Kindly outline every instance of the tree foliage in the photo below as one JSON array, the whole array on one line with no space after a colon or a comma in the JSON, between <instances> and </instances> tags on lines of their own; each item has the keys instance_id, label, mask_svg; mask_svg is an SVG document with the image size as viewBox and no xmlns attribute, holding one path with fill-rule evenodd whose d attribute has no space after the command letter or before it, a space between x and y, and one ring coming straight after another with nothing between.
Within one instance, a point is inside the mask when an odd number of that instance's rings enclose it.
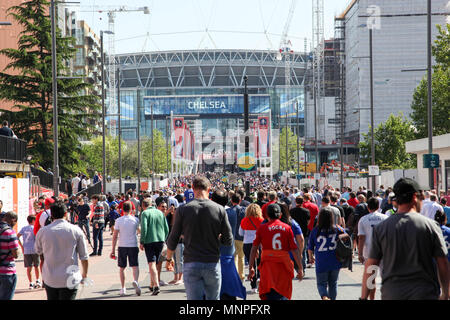
<instances>
[{"instance_id":1,"label":"tree foliage","mask_svg":"<svg viewBox=\"0 0 450 320\"><path fill-rule=\"evenodd\" d=\"M299 145L299 149L297 149L297 135L289 128L282 128L280 134L280 162L279 167L280 165L280 171L286 171L286 133L287 131L288 143L287 141L288 146L287 150L288 164L288 171L297 171L297 161L298 151L302 150L300 143Z\"/></svg>"},{"instance_id":2,"label":"tree foliage","mask_svg":"<svg viewBox=\"0 0 450 320\"><path fill-rule=\"evenodd\" d=\"M433 54L436 60L436 64L433 68L432 85L433 136L450 133L450 24L446 24L446 28L438 25L439 34L432 49ZM427 112L428 100L428 82L426 76L416 89L414 95L411 107L413 111L411 115L413 123L417 130L416 138L423 138L428 136L428 116Z\"/></svg>"},{"instance_id":3,"label":"tree foliage","mask_svg":"<svg viewBox=\"0 0 450 320\"><path fill-rule=\"evenodd\" d=\"M152 170L152 144L154 141L154 173L166 173L168 167L170 171L170 146L169 149L169 164L167 167L167 154L166 141L159 130L154 130L153 139L145 138L141 140L141 177L150 177ZM92 174L95 170L101 172L103 167L102 156L103 158L103 146L102 137L98 137L93 139L87 144L83 146L83 162L86 163L86 170ZM122 139L122 176L136 177L138 165L138 147L137 142L124 142ZM115 178L119 177L119 142L118 137L105 136L105 143L106 165L106 175Z\"/></svg>"},{"instance_id":4,"label":"tree foliage","mask_svg":"<svg viewBox=\"0 0 450 320\"><path fill-rule=\"evenodd\" d=\"M3 119L7 119L18 137L28 142L28 153L33 155L33 161L39 161L45 168L53 166L53 147L54 139L53 135L52 62L51 22L49 12L49 2L45 0L30 0L8 9L8 14L16 20L23 28L18 41L18 49L9 48L0 50L0 54L7 57L10 62L0 74L0 100L10 101L14 104L12 110L0 109ZM100 107L97 96L85 94L92 86L81 79L58 79L59 163L62 177L80 167L81 140L90 137L90 132L95 128L91 124L94 120L98 119ZM61 32L58 28L56 32L57 50L57 67L59 75L70 74L65 62L73 58L75 53L73 38L62 37Z\"/></svg>"},{"instance_id":5,"label":"tree foliage","mask_svg":"<svg viewBox=\"0 0 450 320\"><path fill-rule=\"evenodd\" d=\"M401 113L397 116L391 114L387 121L379 125L374 131L375 157L375 162L382 170L403 169L416 168L416 156L411 154L406 153L405 143L408 141L413 140L415 132L411 122L409 121ZM363 135L363 140L359 144L362 163L371 164L371 138L370 127L369 129L369 133Z\"/></svg>"}]
</instances>

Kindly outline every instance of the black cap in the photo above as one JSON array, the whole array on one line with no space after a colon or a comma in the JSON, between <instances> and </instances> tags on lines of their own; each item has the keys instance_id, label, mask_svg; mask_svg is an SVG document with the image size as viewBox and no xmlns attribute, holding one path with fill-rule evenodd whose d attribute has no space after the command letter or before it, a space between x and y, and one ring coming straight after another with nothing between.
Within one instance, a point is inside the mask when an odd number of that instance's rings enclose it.
<instances>
[{"instance_id":1,"label":"black cap","mask_svg":"<svg viewBox=\"0 0 450 320\"><path fill-rule=\"evenodd\" d=\"M408 178L401 178L394 184L393 191L395 193L396 199L397 197L401 197L420 191L427 190L428 188L420 186L415 180Z\"/></svg>"},{"instance_id":2,"label":"black cap","mask_svg":"<svg viewBox=\"0 0 450 320\"><path fill-rule=\"evenodd\" d=\"M268 217L274 217L278 218L281 217L281 209L279 205L277 204L270 204L267 208L267 213Z\"/></svg>"}]
</instances>

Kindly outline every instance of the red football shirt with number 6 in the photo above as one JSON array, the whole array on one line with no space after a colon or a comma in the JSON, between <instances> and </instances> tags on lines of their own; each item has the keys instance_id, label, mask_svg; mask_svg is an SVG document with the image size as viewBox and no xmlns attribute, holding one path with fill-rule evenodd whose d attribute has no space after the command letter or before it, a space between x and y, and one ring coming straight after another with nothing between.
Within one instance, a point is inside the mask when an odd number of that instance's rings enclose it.
<instances>
[{"instance_id":1,"label":"red football shirt with number 6","mask_svg":"<svg viewBox=\"0 0 450 320\"><path fill-rule=\"evenodd\" d=\"M262 250L280 250L289 251L297 249L297 246L294 239L294 235L292 230L290 226L284 223L277 219L273 221L260 225L256 232L256 236L252 246L259 246L259 244L262 244Z\"/></svg>"}]
</instances>

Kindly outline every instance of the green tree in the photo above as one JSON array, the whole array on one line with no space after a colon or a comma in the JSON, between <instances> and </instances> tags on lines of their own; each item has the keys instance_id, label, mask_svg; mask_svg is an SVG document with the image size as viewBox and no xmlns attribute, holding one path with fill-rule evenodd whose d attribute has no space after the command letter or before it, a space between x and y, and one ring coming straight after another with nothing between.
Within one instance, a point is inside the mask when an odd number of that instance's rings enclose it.
<instances>
[{"instance_id":1,"label":"green tree","mask_svg":"<svg viewBox=\"0 0 450 320\"><path fill-rule=\"evenodd\" d=\"M9 48L0 50L0 54L5 56L11 61L0 74L0 99L13 102L12 110L0 109L3 118L8 119L17 136L28 141L28 153L33 155L33 161L37 161L45 167L53 167L53 134L52 67L51 21L48 14L49 10L49 2L45 0L30 0L8 9L8 14L16 20L23 28L18 41L18 49ZM59 135L59 153L61 176L71 173L80 166L81 140L88 138L95 127L90 124L99 117L100 107L97 96L85 94L93 87L81 79L58 79L58 111ZM57 67L60 75L70 73L65 63L75 55L74 38L62 37L59 28L56 32L57 42Z\"/></svg>"},{"instance_id":2,"label":"green tree","mask_svg":"<svg viewBox=\"0 0 450 320\"><path fill-rule=\"evenodd\" d=\"M287 150L288 164L288 170L297 172L297 160L298 152L302 150L300 143L299 145L299 149L297 149L297 135L293 133L293 131L289 128L286 129L285 127L281 129L280 136L280 171L286 171L286 131L288 135L288 143L287 141L288 146Z\"/></svg>"},{"instance_id":3,"label":"green tree","mask_svg":"<svg viewBox=\"0 0 450 320\"><path fill-rule=\"evenodd\" d=\"M91 175L96 171L101 172L103 171L103 140L101 136L100 136L93 139L82 147L82 161L85 165L84 170L80 170L83 172L89 171ZM119 172L118 167L118 159L119 141L118 136L114 138L110 136L105 136L105 143L106 175L103 176L117 177ZM122 146L126 146L123 140L122 141Z\"/></svg>"},{"instance_id":4,"label":"green tree","mask_svg":"<svg viewBox=\"0 0 450 320\"><path fill-rule=\"evenodd\" d=\"M442 135L450 132L450 41L450 24L446 24L446 28L438 25L439 34L432 49L437 64L433 67L434 71L432 77L432 100L433 122L433 135ZM428 116L427 112L428 100L428 82L426 76L416 89L413 97L413 101L411 107L413 111L411 115L413 123L417 130L416 138L423 138L428 136Z\"/></svg>"},{"instance_id":5,"label":"green tree","mask_svg":"<svg viewBox=\"0 0 450 320\"><path fill-rule=\"evenodd\" d=\"M144 141L141 145L141 149L142 151L141 156L142 166L141 172L150 173L152 169L152 143L154 143L154 173L167 173L167 167L170 172L170 164L171 152L170 143L168 148L169 156L169 163L167 163L167 154L166 141L161 131L157 130L154 130L153 135L153 139L148 139Z\"/></svg>"},{"instance_id":6,"label":"green tree","mask_svg":"<svg viewBox=\"0 0 450 320\"><path fill-rule=\"evenodd\" d=\"M416 156L411 154L406 153L405 141L406 142L414 139L414 129L411 122L409 121L401 113L397 116L391 114L387 121L379 125L374 131L375 155L375 162L382 170L403 169L416 168ZM359 145L362 163L371 164L371 140L370 127L369 129L369 133L363 135L363 141L361 141Z\"/></svg>"},{"instance_id":7,"label":"green tree","mask_svg":"<svg viewBox=\"0 0 450 320\"><path fill-rule=\"evenodd\" d=\"M154 161L155 173L167 173L166 146L166 142L162 134L159 130L154 130L154 139L147 138L141 139L141 177L150 177L151 167L152 141L154 141ZM85 164L86 168L84 172L88 172L92 175L94 171L102 172L103 164L102 160L103 154L103 150L102 137L98 137L93 139L88 143L83 146L82 151L83 155L82 159ZM137 177L138 159L138 148L137 141L131 142L126 142L122 140L122 177L126 176ZM106 136L105 140L106 168L106 176L109 175L114 178L119 178L119 141L117 137ZM169 148L169 162L170 160L170 146ZM170 171L170 161L169 166Z\"/></svg>"}]
</instances>

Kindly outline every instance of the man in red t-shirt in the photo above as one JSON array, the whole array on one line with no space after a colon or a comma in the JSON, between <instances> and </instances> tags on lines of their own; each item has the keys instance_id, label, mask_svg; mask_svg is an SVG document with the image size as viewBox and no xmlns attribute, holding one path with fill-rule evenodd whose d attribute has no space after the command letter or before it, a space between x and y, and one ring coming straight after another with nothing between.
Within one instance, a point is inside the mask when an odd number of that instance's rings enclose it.
<instances>
[{"instance_id":1,"label":"man in red t-shirt","mask_svg":"<svg viewBox=\"0 0 450 320\"><path fill-rule=\"evenodd\" d=\"M128 193L125 197L125 199L119 203L118 208L119 213L122 217L124 215L123 208L123 204L128 201L131 203L132 207L132 215L135 215L136 211L135 205L134 205L132 201L130 201L130 197Z\"/></svg>"},{"instance_id":2,"label":"man in red t-shirt","mask_svg":"<svg viewBox=\"0 0 450 320\"><path fill-rule=\"evenodd\" d=\"M272 191L268 193L268 198L269 202L265 203L261 208L263 217L264 219L268 220L267 213L267 207L271 204L272 204L276 203L277 197L277 193L274 191Z\"/></svg>"},{"instance_id":3,"label":"man in red t-shirt","mask_svg":"<svg viewBox=\"0 0 450 320\"><path fill-rule=\"evenodd\" d=\"M294 277L294 266L289 254L291 251L299 268L300 282L303 277L303 273L300 254L295 243L293 231L290 226L280 221L281 213L281 207L277 204L271 204L267 208L268 223L262 224L257 229L250 256L249 271L248 279L251 280L255 275L254 264L258 249L261 245L262 249L261 261L259 267L260 274L259 295L262 300L290 300L292 296L292 280Z\"/></svg>"},{"instance_id":4,"label":"man in red t-shirt","mask_svg":"<svg viewBox=\"0 0 450 320\"><path fill-rule=\"evenodd\" d=\"M350 198L347 202L348 204L354 208L356 208L356 206L360 203L357 198L355 193L353 192L350 193Z\"/></svg>"},{"instance_id":5,"label":"man in red t-shirt","mask_svg":"<svg viewBox=\"0 0 450 320\"><path fill-rule=\"evenodd\" d=\"M306 209L310 212L310 218L307 228L308 226L309 231L312 231L314 224L316 216L318 215L319 209L317 205L311 202L311 195L307 193L308 194L304 194L304 201L302 207Z\"/></svg>"}]
</instances>

